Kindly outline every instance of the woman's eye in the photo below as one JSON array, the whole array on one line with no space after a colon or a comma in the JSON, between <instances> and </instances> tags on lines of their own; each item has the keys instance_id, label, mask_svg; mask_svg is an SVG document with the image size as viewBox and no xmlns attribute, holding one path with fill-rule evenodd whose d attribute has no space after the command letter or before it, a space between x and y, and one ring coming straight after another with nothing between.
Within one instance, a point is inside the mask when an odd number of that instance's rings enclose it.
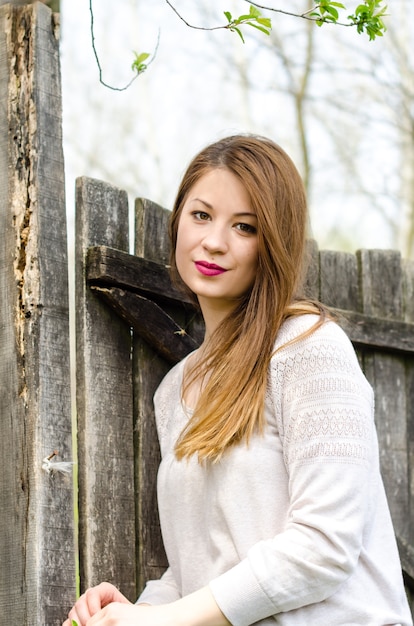
<instances>
[{"instance_id":1,"label":"woman's eye","mask_svg":"<svg viewBox=\"0 0 414 626\"><path fill-rule=\"evenodd\" d=\"M250 234L254 234L258 231L256 231L256 227L250 224L244 223L240 223L236 225L236 227L237 229L244 233Z\"/></svg>"},{"instance_id":2,"label":"woman's eye","mask_svg":"<svg viewBox=\"0 0 414 626\"><path fill-rule=\"evenodd\" d=\"M202 211L194 211L192 214L195 219L198 220L205 221L209 219L209 215L206 213Z\"/></svg>"}]
</instances>

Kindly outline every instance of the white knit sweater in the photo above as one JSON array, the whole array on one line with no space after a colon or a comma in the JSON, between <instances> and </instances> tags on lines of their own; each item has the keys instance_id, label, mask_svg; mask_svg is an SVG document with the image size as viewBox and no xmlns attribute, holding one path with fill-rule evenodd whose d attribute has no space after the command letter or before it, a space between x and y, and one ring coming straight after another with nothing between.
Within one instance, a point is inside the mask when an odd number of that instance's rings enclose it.
<instances>
[{"instance_id":1,"label":"white knit sweater","mask_svg":"<svg viewBox=\"0 0 414 626\"><path fill-rule=\"evenodd\" d=\"M138 601L159 604L171 602L208 584L220 608L233 626L265 625L302 626L365 626L412 625L405 594L393 530L379 469L377 442L373 418L373 396L371 388L362 373L352 346L340 328L332 322L328 322L309 336L279 350L272 358L266 406L267 427L263 436L255 436L248 447L244 444L229 451L218 464L201 465L194 459L178 462L173 454L174 445L189 416L179 399L185 359L168 373L155 394L156 417L162 457L158 478L158 495L161 526L169 567L161 580L149 582ZM315 316L308 315L289 319L278 332L277 349L315 324Z\"/></svg>"}]
</instances>

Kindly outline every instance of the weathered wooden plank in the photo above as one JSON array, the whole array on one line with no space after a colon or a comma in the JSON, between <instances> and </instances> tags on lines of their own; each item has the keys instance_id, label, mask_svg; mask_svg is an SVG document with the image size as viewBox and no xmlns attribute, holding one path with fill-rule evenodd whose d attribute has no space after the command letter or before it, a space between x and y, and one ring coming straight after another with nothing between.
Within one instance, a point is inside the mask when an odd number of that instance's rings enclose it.
<instances>
[{"instance_id":1,"label":"weathered wooden plank","mask_svg":"<svg viewBox=\"0 0 414 626\"><path fill-rule=\"evenodd\" d=\"M397 353L401 355L414 356L414 324L403 322L397 320L383 319L366 315L349 310L331 309L333 314L336 315L336 320L348 335L356 348L362 348L387 352Z\"/></svg>"},{"instance_id":2,"label":"weathered wooden plank","mask_svg":"<svg viewBox=\"0 0 414 626\"><path fill-rule=\"evenodd\" d=\"M375 317L397 320L402 319L403 303L402 291L403 287L401 254L397 251L387 250L360 250L357 254L360 270L360 275L362 294L362 311L366 314Z\"/></svg>"},{"instance_id":3,"label":"weathered wooden plank","mask_svg":"<svg viewBox=\"0 0 414 626\"><path fill-rule=\"evenodd\" d=\"M397 538L398 547L405 576L411 587L414 589L414 549L412 545L405 540Z\"/></svg>"},{"instance_id":4,"label":"weathered wooden plank","mask_svg":"<svg viewBox=\"0 0 414 626\"><path fill-rule=\"evenodd\" d=\"M376 422L379 442L382 473L396 532L401 539L407 540L409 528L409 502L407 428L408 411L406 393L406 371L404 358L378 352L373 354L367 353L364 358L364 369L374 388L376 405ZM372 250L359 252L361 276L363 312L389 319L401 319L403 310L401 257L398 252Z\"/></svg>"},{"instance_id":5,"label":"weathered wooden plank","mask_svg":"<svg viewBox=\"0 0 414 626\"><path fill-rule=\"evenodd\" d=\"M164 358L171 364L175 364L198 347L198 343L191 337L159 306L154 302L137 294L113 287L107 288L92 286L91 289L106 302L125 321L132 326L137 333Z\"/></svg>"},{"instance_id":6,"label":"weathered wooden plank","mask_svg":"<svg viewBox=\"0 0 414 626\"><path fill-rule=\"evenodd\" d=\"M407 571L410 575L413 616L414 614L414 359L410 359L407 363L406 372L406 376L407 380L406 385L407 406L408 410L407 435L408 459L408 474L409 492L408 517L409 521L408 532L408 544L411 548L411 570Z\"/></svg>"},{"instance_id":7,"label":"weathered wooden plank","mask_svg":"<svg viewBox=\"0 0 414 626\"><path fill-rule=\"evenodd\" d=\"M147 580L158 578L168 565L163 546L159 524L156 490L156 479L160 456L158 441L156 431L153 404L153 396L158 384L171 366L147 342L134 334L134 411L136 422L135 428L136 460L136 505L138 558L137 559L137 578L139 591L143 588ZM169 246L167 235L168 214L164 209L146 201L137 200L136 207L135 252L149 261L163 264L166 277L169 282L166 266L169 255ZM164 293L169 293L170 288L163 284ZM168 310L175 312L174 303ZM154 223L159 223L160 227L154 227ZM157 287L161 284L156 281Z\"/></svg>"},{"instance_id":8,"label":"weathered wooden plank","mask_svg":"<svg viewBox=\"0 0 414 626\"><path fill-rule=\"evenodd\" d=\"M327 251L320 251L320 299L336 316L337 323L341 326L353 343L357 351L358 358L362 367L362 357L360 349L366 343L370 346L378 343L378 335L376 325L376 320L365 318L354 312L360 310L358 271L356 255L341 252Z\"/></svg>"},{"instance_id":9,"label":"weathered wooden plank","mask_svg":"<svg viewBox=\"0 0 414 626\"><path fill-rule=\"evenodd\" d=\"M404 305L404 321L414 323L414 260L403 260L403 283Z\"/></svg>"},{"instance_id":10,"label":"weathered wooden plank","mask_svg":"<svg viewBox=\"0 0 414 626\"><path fill-rule=\"evenodd\" d=\"M319 300L320 298L319 262L319 252L317 242L310 238L306 243L306 261L307 265L304 283L304 292L307 297L314 300Z\"/></svg>"},{"instance_id":11,"label":"weathered wooden plank","mask_svg":"<svg viewBox=\"0 0 414 626\"><path fill-rule=\"evenodd\" d=\"M79 537L81 590L104 580L112 582L131 600L136 598L135 570L134 477L132 384L131 359L131 333L127 325L120 319L116 319L111 310L92 293L86 281L85 258L88 248L98 243L115 246L128 251L128 203L126 193L110 185L83 177L76 182L76 286L77 392L79 468Z\"/></svg>"},{"instance_id":12,"label":"weathered wooden plank","mask_svg":"<svg viewBox=\"0 0 414 626\"><path fill-rule=\"evenodd\" d=\"M361 307L360 304L358 278L358 269L356 256L350 253L329 251L320 251L320 298L322 302L328 306L353 311L360 311Z\"/></svg>"},{"instance_id":13,"label":"weathered wooden plank","mask_svg":"<svg viewBox=\"0 0 414 626\"><path fill-rule=\"evenodd\" d=\"M156 430L153 403L153 396L159 383L171 366L143 340L135 337L134 344L134 411L136 423L135 430L136 483L137 563L137 579L138 593L142 590L147 580L159 578L167 566L167 562L161 536L158 514L156 487L156 479L160 458L160 454Z\"/></svg>"},{"instance_id":14,"label":"weathered wooden plank","mask_svg":"<svg viewBox=\"0 0 414 626\"><path fill-rule=\"evenodd\" d=\"M115 286L150 295L152 299L169 301L176 306L184 303L192 305L192 300L183 292L173 286L170 279L168 266L163 263L159 263L104 246L95 246L88 249L87 266L87 280L93 285Z\"/></svg>"},{"instance_id":15,"label":"weathered wooden plank","mask_svg":"<svg viewBox=\"0 0 414 626\"><path fill-rule=\"evenodd\" d=\"M135 229L137 233L148 233L145 237L138 237L135 246L135 254L140 257L144 257L149 260L155 260L159 263L169 267L170 251L170 242L168 232L168 226L171 212L168 210L147 199L141 198L135 199L135 218L136 220Z\"/></svg>"},{"instance_id":16,"label":"weathered wooden plank","mask_svg":"<svg viewBox=\"0 0 414 626\"><path fill-rule=\"evenodd\" d=\"M61 138L61 98L57 32L50 10L40 3L18 9L10 6L0 8L0 294L0 413L2 424L0 443L0 625L47 626L60 625L75 597L75 575L72 480L61 475L52 476L42 469L43 458L58 449L60 460L71 460L71 429L66 221L64 199L64 168Z\"/></svg>"},{"instance_id":17,"label":"weathered wooden plank","mask_svg":"<svg viewBox=\"0 0 414 626\"><path fill-rule=\"evenodd\" d=\"M408 411L407 418L407 435L408 457L409 501L409 517L410 521L409 530L409 538L412 551L414 551L414 357L406 358L406 385L407 407ZM404 306L404 317L406 321L414 322L414 261L404 261L403 266ZM413 613L414 615L414 563L411 575L412 598Z\"/></svg>"}]
</instances>

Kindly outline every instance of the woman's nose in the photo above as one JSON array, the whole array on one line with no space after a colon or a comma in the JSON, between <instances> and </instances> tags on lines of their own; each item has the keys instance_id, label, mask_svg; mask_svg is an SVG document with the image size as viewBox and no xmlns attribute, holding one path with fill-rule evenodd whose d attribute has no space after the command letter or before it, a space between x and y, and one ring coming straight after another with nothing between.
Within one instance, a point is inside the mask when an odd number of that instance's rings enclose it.
<instances>
[{"instance_id":1,"label":"woman's nose","mask_svg":"<svg viewBox=\"0 0 414 626\"><path fill-rule=\"evenodd\" d=\"M212 223L210 226L203 239L202 244L206 250L208 250L210 253L215 252L226 252L228 248L228 241L226 229L218 224Z\"/></svg>"}]
</instances>

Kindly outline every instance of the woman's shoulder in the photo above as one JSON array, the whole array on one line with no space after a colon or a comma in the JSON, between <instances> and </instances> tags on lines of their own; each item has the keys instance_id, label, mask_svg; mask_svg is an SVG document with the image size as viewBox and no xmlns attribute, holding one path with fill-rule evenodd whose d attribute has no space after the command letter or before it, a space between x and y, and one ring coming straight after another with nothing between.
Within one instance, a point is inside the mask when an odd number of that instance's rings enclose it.
<instances>
[{"instance_id":1,"label":"woman's shoulder","mask_svg":"<svg viewBox=\"0 0 414 626\"><path fill-rule=\"evenodd\" d=\"M349 338L339 325L332 319L321 320L318 315L309 314L292 317L285 321L281 328L277 338L269 370L269 379L270 387L275 394L280 394L284 385L301 386L308 391L312 389L322 390L345 389L353 389L359 398L365 398L369 404L373 403L373 391L361 368L357 355Z\"/></svg>"},{"instance_id":2,"label":"woman's shoulder","mask_svg":"<svg viewBox=\"0 0 414 626\"><path fill-rule=\"evenodd\" d=\"M296 346L299 350L309 345L331 343L340 344L353 350L352 345L348 337L336 321L331 318L322 319L318 314L309 313L305 314L292 316L285 320L279 330L275 343L275 350L280 351L291 346Z\"/></svg>"}]
</instances>

